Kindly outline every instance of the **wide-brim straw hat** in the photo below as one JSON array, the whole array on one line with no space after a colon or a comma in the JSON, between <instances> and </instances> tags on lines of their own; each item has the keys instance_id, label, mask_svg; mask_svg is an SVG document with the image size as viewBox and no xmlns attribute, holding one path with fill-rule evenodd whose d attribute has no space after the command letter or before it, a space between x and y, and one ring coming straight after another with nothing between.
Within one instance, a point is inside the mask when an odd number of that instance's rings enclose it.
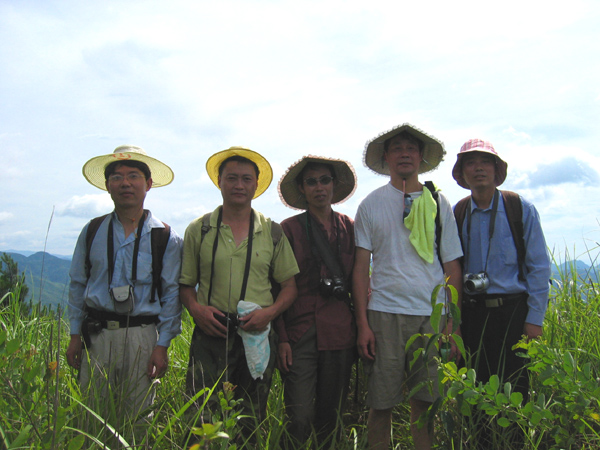
<instances>
[{"instance_id":1,"label":"wide-brim straw hat","mask_svg":"<svg viewBox=\"0 0 600 450\"><path fill-rule=\"evenodd\" d=\"M333 167L334 182L332 204L337 204L342 203L351 197L354 193L357 187L356 178L356 174L352 165L348 162L343 160L311 155L307 155L290 166L279 181L278 188L279 194L282 201L285 205L293 209L302 210L308 210L308 204L305 197L301 192L297 183L296 178L309 163L327 164Z\"/></svg>"},{"instance_id":2,"label":"wide-brim straw hat","mask_svg":"<svg viewBox=\"0 0 600 450\"><path fill-rule=\"evenodd\" d=\"M384 158L384 145L385 141L404 131L406 131L424 143L423 155L423 159L420 164L418 173L420 174L428 172L435 169L444 158L445 152L443 143L434 137L427 134L421 130L408 123L404 123L378 136L372 140L366 143L363 159L364 165L377 174L386 175L390 175L389 168Z\"/></svg>"},{"instance_id":3,"label":"wide-brim straw hat","mask_svg":"<svg viewBox=\"0 0 600 450\"><path fill-rule=\"evenodd\" d=\"M471 139L463 144L457 156L457 160L453 168L452 173L453 177L462 188L470 189L463 176L462 171L462 156L467 153L474 152L481 152L491 154L495 157L496 162L495 169L495 176L494 180L496 187L502 185L507 176L507 168L508 164L500 158L498 154L490 142L479 139Z\"/></svg>"},{"instance_id":4,"label":"wide-brim straw hat","mask_svg":"<svg viewBox=\"0 0 600 450\"><path fill-rule=\"evenodd\" d=\"M137 161L144 163L149 167L151 174L153 188L165 186L171 183L174 178L174 173L170 167L155 158L148 156L146 152L140 147L129 145L123 145L116 148L113 153L92 158L85 163L82 170L83 174L87 181L99 189L106 190L105 168L110 164L114 162Z\"/></svg>"},{"instance_id":5,"label":"wide-brim straw hat","mask_svg":"<svg viewBox=\"0 0 600 450\"><path fill-rule=\"evenodd\" d=\"M271 166L267 160L261 154L243 147L235 146L214 154L207 160L206 165L207 172L210 178L216 186L220 189L218 182L219 168L224 160L232 156L241 156L255 163L259 169L259 173L256 192L253 198L256 198L266 191L272 180L273 174Z\"/></svg>"}]
</instances>

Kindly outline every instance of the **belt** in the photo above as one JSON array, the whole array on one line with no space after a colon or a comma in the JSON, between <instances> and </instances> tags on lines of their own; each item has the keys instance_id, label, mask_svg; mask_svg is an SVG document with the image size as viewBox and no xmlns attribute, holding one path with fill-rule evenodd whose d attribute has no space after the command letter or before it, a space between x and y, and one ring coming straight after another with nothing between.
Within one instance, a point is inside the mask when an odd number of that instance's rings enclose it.
<instances>
[{"instance_id":1,"label":"belt","mask_svg":"<svg viewBox=\"0 0 600 450\"><path fill-rule=\"evenodd\" d=\"M135 327L152 324L157 324L159 321L157 315L150 315L134 316L120 315L113 312L96 310L88 307L86 309L89 319L94 319L99 322L102 328L110 330L115 330L120 328Z\"/></svg>"},{"instance_id":2,"label":"belt","mask_svg":"<svg viewBox=\"0 0 600 450\"><path fill-rule=\"evenodd\" d=\"M527 293L521 293L517 294L490 294L474 297L466 296L462 304L467 307L477 307L496 308L509 305L513 305L522 300L526 300L528 295Z\"/></svg>"}]
</instances>

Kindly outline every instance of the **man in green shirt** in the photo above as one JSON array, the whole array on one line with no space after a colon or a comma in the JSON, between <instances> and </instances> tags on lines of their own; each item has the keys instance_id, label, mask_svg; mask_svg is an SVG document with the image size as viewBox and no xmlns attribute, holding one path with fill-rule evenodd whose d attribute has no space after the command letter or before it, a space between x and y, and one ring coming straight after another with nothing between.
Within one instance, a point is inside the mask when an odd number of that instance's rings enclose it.
<instances>
[{"instance_id":1,"label":"man in green shirt","mask_svg":"<svg viewBox=\"0 0 600 450\"><path fill-rule=\"evenodd\" d=\"M267 189L272 179L272 170L267 160L257 153L240 147L233 147L210 156L206 165L209 176L221 191L223 202L209 217L196 218L186 229L180 283L180 299L193 318L196 325L192 338L186 386L187 393L191 396L205 387L212 387L224 373L220 381L228 381L235 385L235 397L243 399L244 413L255 417L259 423L265 418L267 398L270 389L272 370L275 363L275 349L268 339L270 323L293 303L297 294L294 276L299 270L291 247L283 232L278 239L272 229L280 227L251 207L251 201ZM271 278L282 287L274 299L271 291ZM262 345L256 346L256 338L261 332L266 337ZM252 307L247 315L240 309L242 305ZM255 357L247 358L258 353L260 361L256 361Z\"/></svg>"}]
</instances>

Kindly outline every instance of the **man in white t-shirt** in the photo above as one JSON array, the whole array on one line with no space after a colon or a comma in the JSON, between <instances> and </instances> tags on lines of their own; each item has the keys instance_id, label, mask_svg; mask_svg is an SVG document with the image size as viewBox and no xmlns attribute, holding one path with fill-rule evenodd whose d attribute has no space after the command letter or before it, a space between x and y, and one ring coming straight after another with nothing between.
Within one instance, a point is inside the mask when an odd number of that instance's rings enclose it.
<instances>
[{"instance_id":1,"label":"man in white t-shirt","mask_svg":"<svg viewBox=\"0 0 600 450\"><path fill-rule=\"evenodd\" d=\"M378 174L390 175L390 182L369 194L359 206L355 222L356 255L353 276L353 292L358 330L358 350L365 363L369 377L367 403L370 408L368 427L369 448L388 449L390 441L392 408L403 400L405 387L410 390L424 380L436 381L436 365L430 356L428 363L418 362L410 369L413 351L405 351L406 342L416 333L433 333L429 319L432 312L431 295L436 286L444 283L445 277L449 277L448 283L456 288L460 297L462 281L459 259L462 253L456 225L450 203L440 192L435 192L437 202L431 192L419 182L418 175L435 169L446 153L441 142L408 124L403 124L367 143L364 158L365 165ZM418 428L416 422L420 415L427 410L435 396L430 389L422 389L410 398L411 412L411 430L416 449L431 449L432 438L426 427ZM439 249L436 240L436 221L440 223ZM437 302L444 302L446 293L441 288ZM417 340L415 347L422 347L425 342ZM371 256L373 261L372 272L369 277ZM458 353L454 345L451 354ZM434 220L439 212L439 221Z\"/></svg>"}]
</instances>

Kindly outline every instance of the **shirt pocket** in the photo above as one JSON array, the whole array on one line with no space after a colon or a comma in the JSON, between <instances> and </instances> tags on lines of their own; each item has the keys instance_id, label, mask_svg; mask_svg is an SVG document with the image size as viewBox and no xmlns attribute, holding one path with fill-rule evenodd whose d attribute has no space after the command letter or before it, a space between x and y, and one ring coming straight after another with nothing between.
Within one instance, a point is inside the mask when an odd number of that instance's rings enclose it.
<instances>
[{"instance_id":1,"label":"shirt pocket","mask_svg":"<svg viewBox=\"0 0 600 450\"><path fill-rule=\"evenodd\" d=\"M146 285L152 284L152 254L141 251L138 253L137 270L137 282Z\"/></svg>"},{"instance_id":2,"label":"shirt pocket","mask_svg":"<svg viewBox=\"0 0 600 450\"><path fill-rule=\"evenodd\" d=\"M503 237L500 241L500 245L493 245L491 253L493 253L493 256L503 263L505 265L517 265L517 254L515 246L512 235L508 235Z\"/></svg>"}]
</instances>

